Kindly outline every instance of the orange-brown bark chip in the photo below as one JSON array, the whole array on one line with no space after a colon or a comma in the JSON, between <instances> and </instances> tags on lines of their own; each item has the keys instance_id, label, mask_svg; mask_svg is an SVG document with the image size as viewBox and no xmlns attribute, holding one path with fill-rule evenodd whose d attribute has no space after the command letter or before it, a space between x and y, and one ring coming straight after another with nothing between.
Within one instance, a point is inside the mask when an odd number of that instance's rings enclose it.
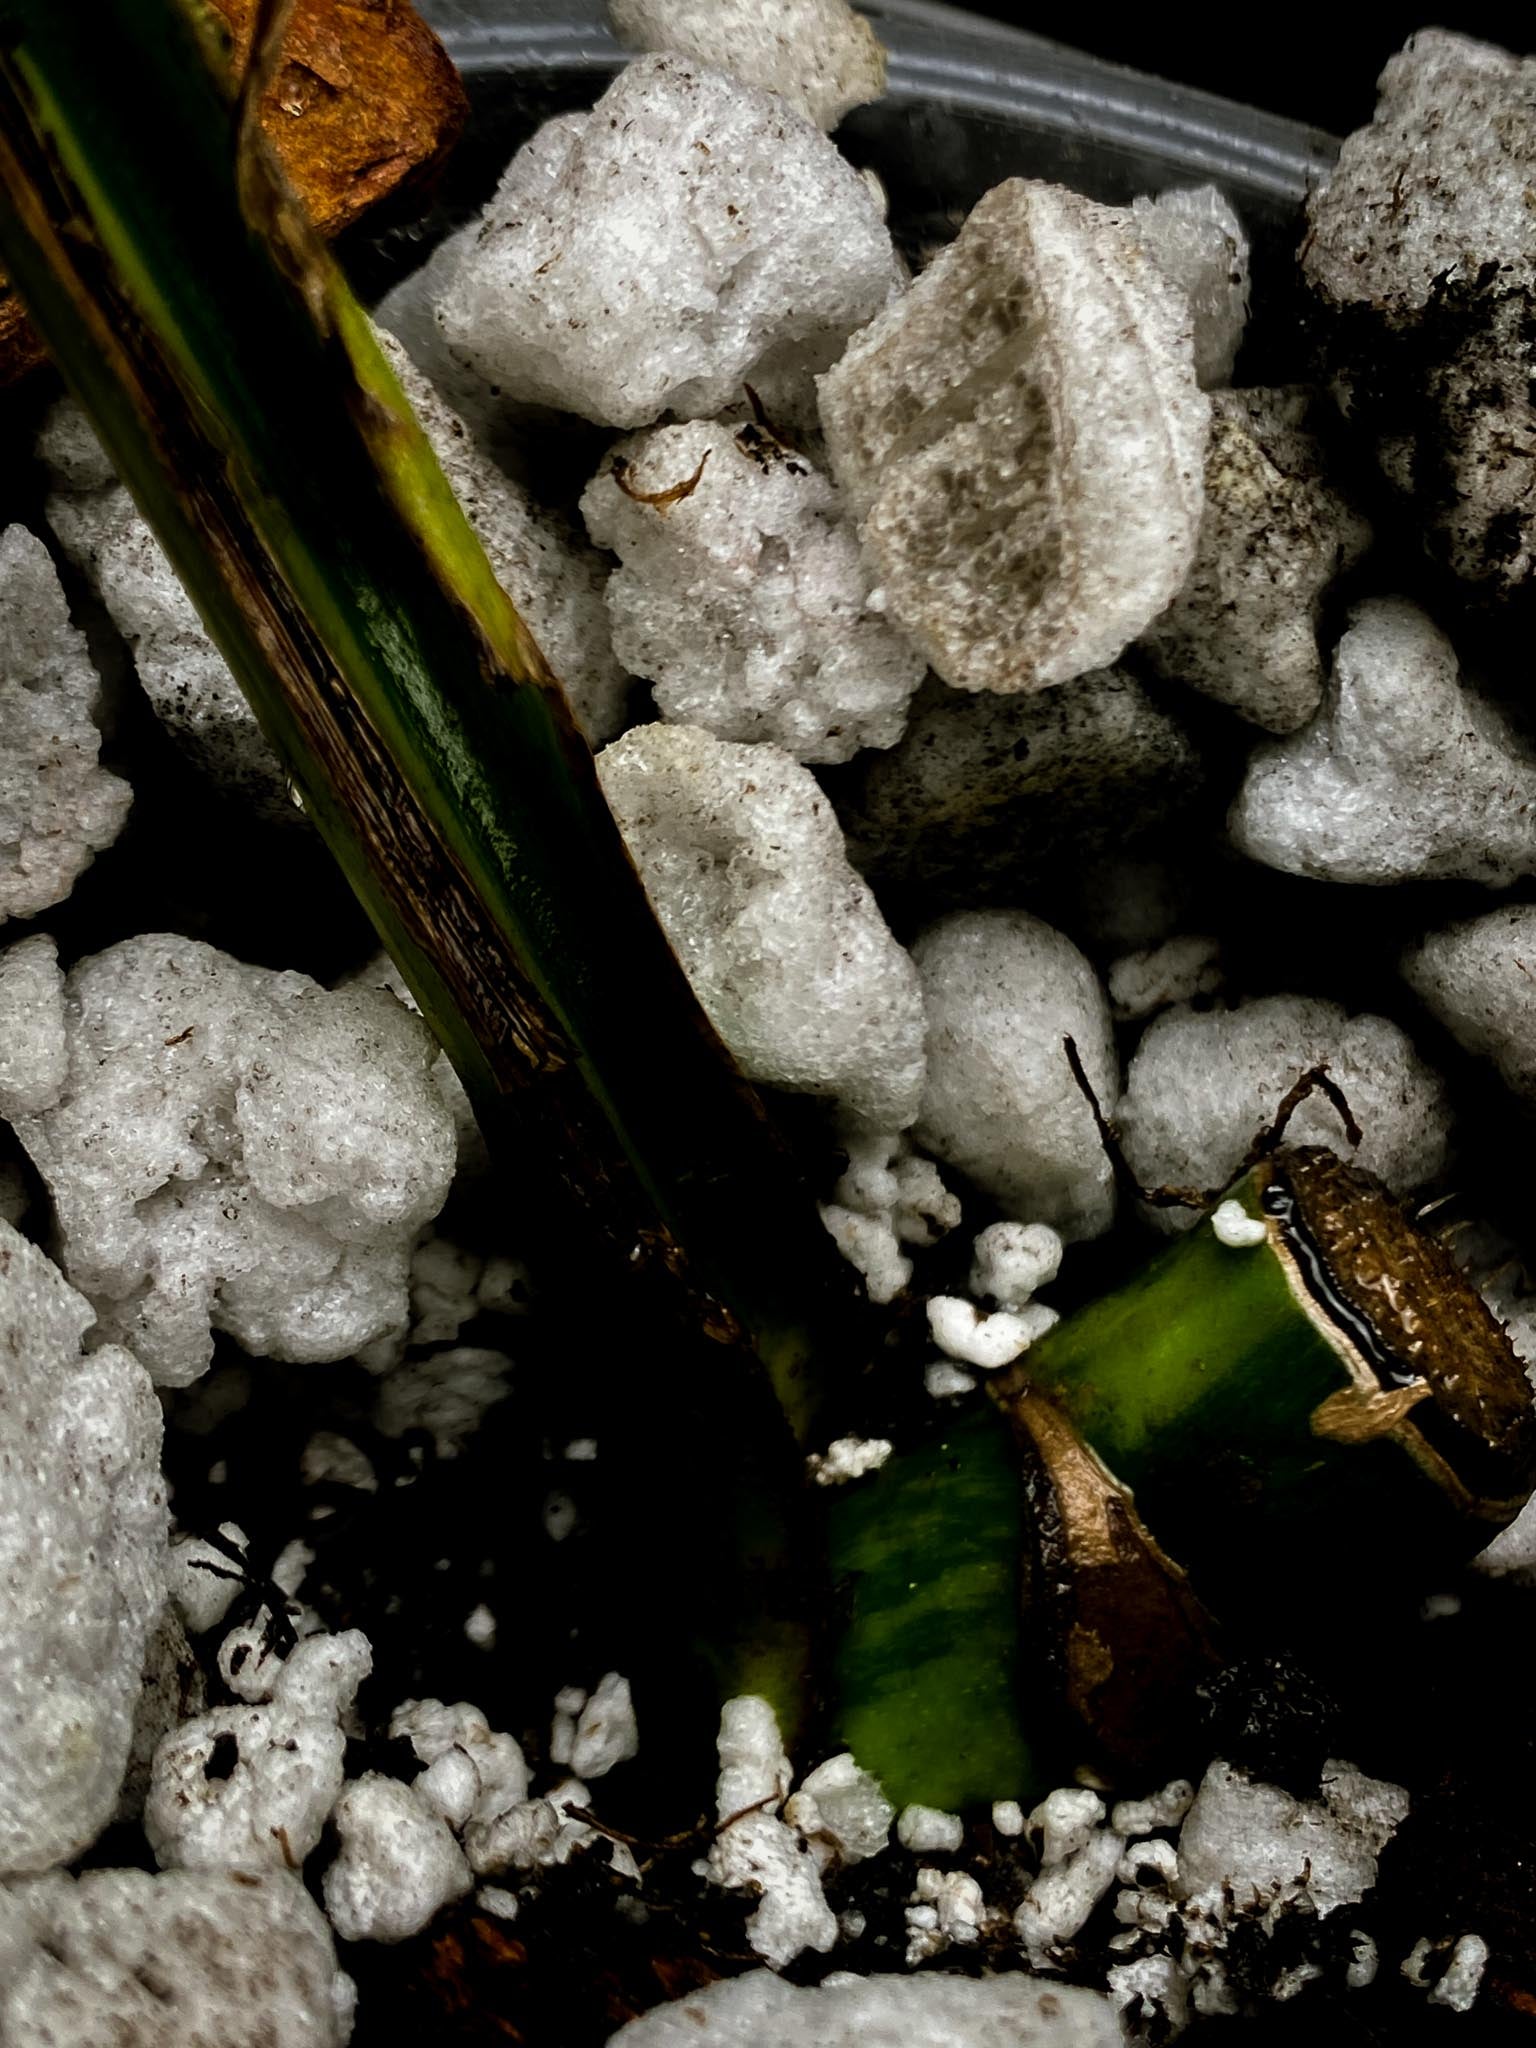
<instances>
[{"instance_id":1,"label":"orange-brown bark chip","mask_svg":"<svg viewBox=\"0 0 1536 2048\"><path fill-rule=\"evenodd\" d=\"M285 37L284 56L263 101L263 126L287 175L324 234L336 235L409 180L426 178L441 163L462 129L469 110L464 88L444 48L406 0L297 0ZM0 387L38 366L45 354L9 281L0 273ZM208 0L233 35L236 66L242 71L249 58L258 0Z\"/></svg>"}]
</instances>

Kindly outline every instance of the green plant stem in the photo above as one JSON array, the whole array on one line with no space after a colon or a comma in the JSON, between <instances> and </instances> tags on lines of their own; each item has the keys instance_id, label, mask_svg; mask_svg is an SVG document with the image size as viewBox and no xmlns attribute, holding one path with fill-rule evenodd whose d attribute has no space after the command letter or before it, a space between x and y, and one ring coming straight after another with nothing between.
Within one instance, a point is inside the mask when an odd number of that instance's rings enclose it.
<instances>
[{"instance_id":1,"label":"green plant stem","mask_svg":"<svg viewBox=\"0 0 1536 2048\"><path fill-rule=\"evenodd\" d=\"M99 0L87 17L41 0L0 0L0 246L63 373L88 411L325 837L463 1078L493 1148L556 1178L607 1242L615 1268L636 1268L725 1349L757 1359L795 1433L804 1435L847 1332L844 1277L788 1154L705 1020L652 914L559 688L493 575L356 304L251 132L236 146L236 106L195 24L174 0Z\"/></svg>"}]
</instances>

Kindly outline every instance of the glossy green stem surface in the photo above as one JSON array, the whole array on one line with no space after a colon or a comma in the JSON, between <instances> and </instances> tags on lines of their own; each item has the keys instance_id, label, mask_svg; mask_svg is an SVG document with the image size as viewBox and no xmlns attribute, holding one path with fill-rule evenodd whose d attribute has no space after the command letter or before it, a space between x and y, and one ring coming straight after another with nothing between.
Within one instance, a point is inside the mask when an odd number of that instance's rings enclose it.
<instances>
[{"instance_id":1,"label":"glossy green stem surface","mask_svg":"<svg viewBox=\"0 0 1536 2048\"><path fill-rule=\"evenodd\" d=\"M1337 1574L1371 1571L1370 1551L1385 1545L1396 1573L1467 1548L1469 1533L1443 1494L1395 1442L1342 1443L1315 1433L1312 1417L1324 1401L1352 1384L1339 1348L1299 1299L1273 1242L1229 1247L1203 1217L1128 1281L1056 1325L1027 1354L1028 1378L1063 1410L1110 1471L1130 1489L1145 1524L1218 1614L1261 1610L1293 1620L1320 1609L1337 1612ZM1262 1169L1238 1184L1231 1196L1257 1218Z\"/></svg>"},{"instance_id":2,"label":"glossy green stem surface","mask_svg":"<svg viewBox=\"0 0 1536 2048\"><path fill-rule=\"evenodd\" d=\"M831 1737L878 1777L896 1805L918 1803L950 1811L1042 1790L1027 1734L1028 1707L1021 1694L1021 1567L1027 1544L1018 1460L1008 1427L989 1403L834 1495L827 1514L835 1606L831 1674L835 1703Z\"/></svg>"}]
</instances>

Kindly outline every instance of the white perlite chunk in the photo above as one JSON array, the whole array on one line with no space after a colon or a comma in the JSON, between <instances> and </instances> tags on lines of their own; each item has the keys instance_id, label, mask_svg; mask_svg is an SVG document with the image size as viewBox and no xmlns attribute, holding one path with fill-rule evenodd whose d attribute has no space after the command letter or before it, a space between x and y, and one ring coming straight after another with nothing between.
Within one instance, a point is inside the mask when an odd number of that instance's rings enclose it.
<instances>
[{"instance_id":1,"label":"white perlite chunk","mask_svg":"<svg viewBox=\"0 0 1536 2048\"><path fill-rule=\"evenodd\" d=\"M1209 184L1133 199L1131 210L1142 243L1152 260L1188 301L1193 322L1195 372L1204 389L1228 383L1247 322L1249 294L1249 243L1237 214L1219 188Z\"/></svg>"},{"instance_id":2,"label":"white perlite chunk","mask_svg":"<svg viewBox=\"0 0 1536 2048\"><path fill-rule=\"evenodd\" d=\"M967 1174L1008 1209L1044 1221L1068 1242L1097 1235L1110 1226L1114 1211L1113 1172L1097 1136L1091 1109L1073 1081L1063 1044L1070 1035L1101 1104L1117 1093L1118 1069L1107 1003L1091 966L1067 938L1027 913L1011 911L958 912L927 929L912 949L927 1009L928 1074L915 1135L940 1160Z\"/></svg>"},{"instance_id":3,"label":"white perlite chunk","mask_svg":"<svg viewBox=\"0 0 1536 2048\"><path fill-rule=\"evenodd\" d=\"M84 636L71 624L65 597L45 546L26 529L15 524L0 534L0 607L7 623L0 644L0 718L6 737L0 752L0 919L29 917L64 901L95 853L111 845L122 828L133 795L128 783L98 766L100 734L92 716L100 688Z\"/></svg>"},{"instance_id":4,"label":"white perlite chunk","mask_svg":"<svg viewBox=\"0 0 1536 2048\"><path fill-rule=\"evenodd\" d=\"M639 1748L638 1728L628 1680L615 1671L605 1674L577 1716L568 1764L577 1777L584 1780L604 1776L615 1767L637 1756Z\"/></svg>"},{"instance_id":5,"label":"white perlite chunk","mask_svg":"<svg viewBox=\"0 0 1536 2048\"><path fill-rule=\"evenodd\" d=\"M814 1482L821 1486L832 1486L851 1482L881 1467L889 1458L894 1447L888 1438L863 1439L849 1436L832 1440L824 1454L812 1453L807 1459L807 1467Z\"/></svg>"},{"instance_id":6,"label":"white perlite chunk","mask_svg":"<svg viewBox=\"0 0 1536 2048\"><path fill-rule=\"evenodd\" d=\"M834 1202L820 1206L822 1219L844 1257L860 1271L871 1301L889 1303L909 1282L914 1268L902 1245L930 1246L960 1222L960 1201L945 1187L935 1163L914 1153L904 1134L861 1130L850 1127L839 1134L848 1162L834 1189Z\"/></svg>"},{"instance_id":7,"label":"white perlite chunk","mask_svg":"<svg viewBox=\"0 0 1536 2048\"><path fill-rule=\"evenodd\" d=\"M843 0L609 0L609 12L617 37L632 48L678 53L782 98L823 130L832 130L852 108L880 98L885 89L886 54L869 23Z\"/></svg>"},{"instance_id":8,"label":"white perlite chunk","mask_svg":"<svg viewBox=\"0 0 1536 2048\"><path fill-rule=\"evenodd\" d=\"M1530 971L1536 960L1536 905L1511 905L1429 934L1406 953L1400 968L1410 987L1468 1051L1491 1059L1506 1085L1523 1100L1536 1102L1536 984Z\"/></svg>"},{"instance_id":9,"label":"white perlite chunk","mask_svg":"<svg viewBox=\"0 0 1536 2048\"><path fill-rule=\"evenodd\" d=\"M883 1792L877 1778L859 1767L851 1753L844 1752L825 1761L808 1774L785 1808L785 1820L815 1845L825 1842L843 1863L857 1862L880 1853L887 1845L896 1810Z\"/></svg>"},{"instance_id":10,"label":"white perlite chunk","mask_svg":"<svg viewBox=\"0 0 1536 2048\"><path fill-rule=\"evenodd\" d=\"M57 1874L42 1885L9 1968L0 1969L0 2039L7 2048L106 2048L283 2048L344 2048L351 2034L356 1989L338 1965L327 1922L298 1879L280 1871L254 1876L112 1869L90 1871L76 1880Z\"/></svg>"},{"instance_id":11,"label":"white perlite chunk","mask_svg":"<svg viewBox=\"0 0 1536 2048\"><path fill-rule=\"evenodd\" d=\"M800 761L845 762L862 747L889 748L903 732L907 704L926 673L923 657L870 606L870 580L853 530L827 477L765 425L699 421L654 429L619 443L584 493L581 510L593 540L621 557L605 591L615 651L627 668L651 681L660 715L736 741L772 741Z\"/></svg>"},{"instance_id":12,"label":"white perlite chunk","mask_svg":"<svg viewBox=\"0 0 1536 2048\"><path fill-rule=\"evenodd\" d=\"M1173 604L1142 634L1140 644L1161 674L1229 705L1251 722L1278 734L1293 731L1312 718L1323 698L1325 673L1318 635L1322 598L1331 581L1361 558L1370 540L1370 527L1324 474L1324 449L1305 427L1312 395L1303 389L1255 389L1214 394L1205 471L1205 506L1194 565Z\"/></svg>"},{"instance_id":13,"label":"white perlite chunk","mask_svg":"<svg viewBox=\"0 0 1536 2048\"><path fill-rule=\"evenodd\" d=\"M1211 1228L1218 1239L1224 1246L1236 1249L1253 1247L1264 1242L1269 1234L1264 1218L1250 1215L1240 1202L1229 1198L1217 1205L1210 1217Z\"/></svg>"},{"instance_id":14,"label":"white perlite chunk","mask_svg":"<svg viewBox=\"0 0 1536 2048\"><path fill-rule=\"evenodd\" d=\"M1113 661L1179 591L1194 558L1210 406L1195 384L1190 306L1144 251L1133 216L1058 187L1011 179L976 206L959 235L819 382L820 407L834 474L861 519L863 539L891 614L951 685L1011 692L1064 681Z\"/></svg>"},{"instance_id":15,"label":"white perlite chunk","mask_svg":"<svg viewBox=\"0 0 1536 2048\"><path fill-rule=\"evenodd\" d=\"M1216 938L1199 935L1173 937L1158 945L1122 955L1111 963L1106 980L1112 1015L1116 1022L1140 1021L1169 1006L1219 991L1223 978Z\"/></svg>"},{"instance_id":16,"label":"white perlite chunk","mask_svg":"<svg viewBox=\"0 0 1536 2048\"><path fill-rule=\"evenodd\" d=\"M630 733L599 756L600 779L656 910L709 1017L749 1078L836 1100L877 1130L898 1130L913 1122L924 1076L922 999L912 962L890 933L868 886L849 866L835 814L811 772L774 747L727 742L690 727L653 724Z\"/></svg>"},{"instance_id":17,"label":"white perlite chunk","mask_svg":"<svg viewBox=\"0 0 1536 2048\"><path fill-rule=\"evenodd\" d=\"M421 1931L443 1907L468 1893L473 1883L470 1868L445 1822L407 1786L378 1773L368 1773L344 1786L331 1815L340 1838L340 1851L325 1873L322 1886L326 1915L342 1940L402 1941Z\"/></svg>"},{"instance_id":18,"label":"white perlite chunk","mask_svg":"<svg viewBox=\"0 0 1536 2048\"><path fill-rule=\"evenodd\" d=\"M1193 1910L1219 1922L1232 1910L1223 1895L1238 1894L1240 1909L1251 1895L1304 1891L1319 1917L1359 1900L1375 1883L1378 1856L1408 1813L1409 1795L1399 1786L1367 1777L1345 1762L1331 1761L1324 1768L1320 1798L1301 1801L1277 1787L1255 1781L1222 1761L1207 1770L1181 1830L1178 1843L1179 1895Z\"/></svg>"},{"instance_id":19,"label":"white perlite chunk","mask_svg":"<svg viewBox=\"0 0 1536 2048\"><path fill-rule=\"evenodd\" d=\"M903 1847L918 1853L953 1853L959 1851L964 1838L964 1825L960 1816L920 1804L910 1804L902 1809L897 1821L897 1836Z\"/></svg>"},{"instance_id":20,"label":"white perlite chunk","mask_svg":"<svg viewBox=\"0 0 1536 2048\"><path fill-rule=\"evenodd\" d=\"M1078 1987L1042 1983L1020 1973L977 1979L927 1973L911 1977L836 1975L817 1988L798 1988L767 1969L711 1985L630 2022L614 2036L611 2048L764 2048L769 2042L807 2048L1023 2048L1123 2048L1123 2038L1112 2001L1102 1993Z\"/></svg>"},{"instance_id":21,"label":"white perlite chunk","mask_svg":"<svg viewBox=\"0 0 1536 2048\"><path fill-rule=\"evenodd\" d=\"M315 1635L297 1644L276 1675L270 1704L219 1708L185 1722L165 1738L155 1756L144 1814L145 1833L161 1867L243 1870L298 1869L320 1841L324 1824L343 1786L346 1737L339 1723L372 1662L368 1639L356 1630L335 1636Z\"/></svg>"},{"instance_id":22,"label":"white perlite chunk","mask_svg":"<svg viewBox=\"0 0 1536 2048\"><path fill-rule=\"evenodd\" d=\"M1302 268L1332 327L1324 333L1344 409L1375 446L1387 477L1414 496L1414 510L1458 574L1505 589L1528 582L1536 565L1536 529L1530 509L1536 476L1528 330L1536 281L1528 198L1536 175L1536 62L1454 34L1429 29L1412 38L1381 74L1375 120L1346 139L1332 175L1310 196Z\"/></svg>"},{"instance_id":23,"label":"white perlite chunk","mask_svg":"<svg viewBox=\"0 0 1536 2048\"><path fill-rule=\"evenodd\" d=\"M1373 599L1358 607L1337 651L1324 708L1305 730L1256 748L1230 818L1231 836L1242 853L1287 872L1338 882L1381 884L1406 880L1459 879L1500 886L1536 869L1536 761L1495 708L1463 686L1452 645L1424 614L1403 599Z\"/></svg>"},{"instance_id":24,"label":"white perlite chunk","mask_svg":"<svg viewBox=\"0 0 1536 2048\"><path fill-rule=\"evenodd\" d=\"M1442 2005L1455 2012L1467 2012L1475 2002L1489 1953L1486 1943L1477 1934L1467 1934L1457 1940L1448 1965L1429 1991L1429 2003ZM1402 1974L1418 1986L1424 1982L1423 1965L1432 1950L1432 1943L1422 1939L1401 1966Z\"/></svg>"},{"instance_id":25,"label":"white perlite chunk","mask_svg":"<svg viewBox=\"0 0 1536 2048\"><path fill-rule=\"evenodd\" d=\"M1006 1221L990 1225L975 1237L969 1287L978 1298L992 1298L1003 1310L1022 1310L1036 1291L1056 1278L1064 1252L1060 1236L1046 1224Z\"/></svg>"},{"instance_id":26,"label":"white perlite chunk","mask_svg":"<svg viewBox=\"0 0 1536 2048\"><path fill-rule=\"evenodd\" d=\"M945 1355L983 1370L995 1370L1016 1360L1059 1319L1056 1312L1041 1304L1028 1304L1017 1312L1004 1309L985 1315L975 1304L960 1297L934 1296L926 1304L931 1337Z\"/></svg>"},{"instance_id":27,"label":"white perlite chunk","mask_svg":"<svg viewBox=\"0 0 1536 2048\"><path fill-rule=\"evenodd\" d=\"M95 1307L103 1332L128 1342L161 1385L187 1385L208 1367L217 1328L257 1355L308 1363L342 1358L407 1321L406 1277L411 1243L445 1198L456 1157L452 1120L431 1078L436 1048L423 1024L382 991L323 991L304 976L245 965L197 941L166 935L130 939L74 966L66 980L67 1079L57 1101L14 1126L56 1202L65 1271Z\"/></svg>"},{"instance_id":28,"label":"white perlite chunk","mask_svg":"<svg viewBox=\"0 0 1536 2048\"><path fill-rule=\"evenodd\" d=\"M805 376L832 361L848 335L884 307L902 278L876 195L826 138L784 102L680 57L644 57L623 71L583 121L567 117L514 157L438 307L449 349L513 400L547 404L626 429L649 424L665 411L696 418L720 412L793 352Z\"/></svg>"},{"instance_id":29,"label":"white perlite chunk","mask_svg":"<svg viewBox=\"0 0 1536 2048\"><path fill-rule=\"evenodd\" d=\"M435 1700L404 1701L390 1719L390 1736L408 1738L426 1769L414 1780L414 1789L457 1830L472 1818L487 1822L527 1802L530 1777L521 1747L511 1735L491 1730L483 1712L464 1701L450 1706ZM473 1777L466 1777L462 1765L468 1763Z\"/></svg>"},{"instance_id":30,"label":"white perlite chunk","mask_svg":"<svg viewBox=\"0 0 1536 2048\"><path fill-rule=\"evenodd\" d=\"M1326 1147L1354 1160L1402 1196L1436 1177L1448 1155L1452 1115L1445 1087L1396 1024L1378 1016L1350 1016L1338 1005L1311 997L1281 995L1252 1000L1227 1011L1169 1010L1150 1025L1130 1063L1117 1121L1127 1160L1141 1186L1220 1189L1226 1185L1297 1079L1321 1065L1344 1095L1363 1135L1358 1149L1351 1149L1337 1109L1319 1092L1299 1106L1287 1126L1287 1143ZM1162 1208L1149 1213L1156 1227L1173 1232L1191 1227L1199 1219L1193 1210Z\"/></svg>"},{"instance_id":31,"label":"white perlite chunk","mask_svg":"<svg viewBox=\"0 0 1536 2048\"><path fill-rule=\"evenodd\" d=\"M1043 1865L1014 1914L1014 1928L1032 1965L1038 1968L1053 1961L1053 1951L1074 1938L1113 1883L1125 1843L1123 1838L1104 1828L1089 1834L1083 1845L1061 1859Z\"/></svg>"},{"instance_id":32,"label":"white perlite chunk","mask_svg":"<svg viewBox=\"0 0 1536 2048\"><path fill-rule=\"evenodd\" d=\"M236 1550L236 1556L192 1532L180 1531L171 1539L166 1556L167 1592L189 1634L204 1634L222 1621L242 1588L242 1560L249 1546L244 1531L232 1521L219 1524L218 1533Z\"/></svg>"},{"instance_id":33,"label":"white perlite chunk","mask_svg":"<svg viewBox=\"0 0 1536 2048\"><path fill-rule=\"evenodd\" d=\"M774 1710L768 1701L756 1695L741 1695L724 1702L717 1741L719 1767L716 1796L717 1819L727 1822L753 1808L776 1812L786 1796L793 1776L782 1742Z\"/></svg>"},{"instance_id":34,"label":"white perlite chunk","mask_svg":"<svg viewBox=\"0 0 1536 2048\"><path fill-rule=\"evenodd\" d=\"M114 1345L81 1356L81 1341L95 1319L89 1305L36 1247L0 1221L0 1876L43 1870L80 1854L113 1816L129 1755L148 1638L165 1602L166 1494L160 1471L161 1418L153 1387L139 1363Z\"/></svg>"},{"instance_id":35,"label":"white perlite chunk","mask_svg":"<svg viewBox=\"0 0 1536 2048\"><path fill-rule=\"evenodd\" d=\"M1048 1794L1029 1815L1026 1825L1028 1833L1040 1836L1040 1865L1043 1871L1067 1860L1085 1847L1104 1818L1105 1810L1102 1799L1088 1788L1060 1787Z\"/></svg>"},{"instance_id":36,"label":"white perlite chunk","mask_svg":"<svg viewBox=\"0 0 1536 2048\"><path fill-rule=\"evenodd\" d=\"M62 1091L68 1068L64 1007L64 977L57 963L57 947L51 938L42 934L22 940L0 952L0 1118L12 1120L50 1106Z\"/></svg>"},{"instance_id":37,"label":"white perlite chunk","mask_svg":"<svg viewBox=\"0 0 1536 2048\"><path fill-rule=\"evenodd\" d=\"M757 1893L761 1901L746 1922L747 1937L754 1950L776 1969L783 1969L807 1948L825 1955L836 1943L839 1932L837 1917L826 1904L817 1863L806 1842L781 1820L765 1812L749 1812L715 1836L706 1863L708 1877L723 1888Z\"/></svg>"}]
</instances>

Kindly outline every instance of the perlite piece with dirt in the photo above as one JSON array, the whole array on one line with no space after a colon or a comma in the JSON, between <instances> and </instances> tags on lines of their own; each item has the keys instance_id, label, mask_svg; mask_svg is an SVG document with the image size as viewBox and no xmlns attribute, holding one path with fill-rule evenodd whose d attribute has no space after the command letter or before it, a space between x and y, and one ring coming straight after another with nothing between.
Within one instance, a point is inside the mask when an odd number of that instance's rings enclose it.
<instances>
[{"instance_id":1,"label":"perlite piece with dirt","mask_svg":"<svg viewBox=\"0 0 1536 2048\"><path fill-rule=\"evenodd\" d=\"M1188 579L1170 607L1145 630L1138 643L1164 678L1196 688L1269 732L1285 733L1307 724L1322 700L1326 673L1319 639L1323 597L1338 576L1359 561L1370 541L1370 529L1359 512L1328 478L1322 445L1307 427L1316 410L1314 396L1300 388L1214 392L1205 473L1205 502L1198 548Z\"/></svg>"},{"instance_id":2,"label":"perlite piece with dirt","mask_svg":"<svg viewBox=\"0 0 1536 2048\"><path fill-rule=\"evenodd\" d=\"M1336 168L1312 195L1300 263L1318 305L1323 342L1341 408L1394 487L1410 498L1429 550L1460 576L1496 598L1527 588L1536 572L1536 529L1531 516L1536 430L1529 371L1536 270L1528 201L1536 168L1536 61L1437 29L1426 29L1389 61L1381 76L1375 119L1346 139Z\"/></svg>"},{"instance_id":3,"label":"perlite piece with dirt","mask_svg":"<svg viewBox=\"0 0 1536 2048\"><path fill-rule=\"evenodd\" d=\"M801 382L833 360L848 336L901 290L903 275L873 191L818 130L781 100L682 58L661 56L630 64L583 120L566 119L514 159L439 303L438 316L451 351L513 400L556 406L620 428L646 425L668 410L685 417L714 414L791 361Z\"/></svg>"},{"instance_id":4,"label":"perlite piece with dirt","mask_svg":"<svg viewBox=\"0 0 1536 2048\"><path fill-rule=\"evenodd\" d=\"M457 1157L452 1118L431 1076L436 1049L425 1027L385 991L325 992L304 976L244 965L199 942L168 935L129 940L75 966L64 982L67 1071L54 1097L16 1120L17 1133L49 1188L58 1214L65 1271L90 1299L103 1331L131 1343L158 1383L183 1386L207 1369L216 1326L259 1355L315 1362L344 1357L408 1321L408 1260L417 1231L443 1204Z\"/></svg>"},{"instance_id":5,"label":"perlite piece with dirt","mask_svg":"<svg viewBox=\"0 0 1536 2048\"><path fill-rule=\"evenodd\" d=\"M1058 683L1114 661L1178 592L1195 557L1210 406L1196 384L1190 304L1145 251L1130 213L1100 206L1059 186L1014 179L993 189L973 209L959 235L889 309L860 333L817 387L832 469L854 512L887 609L950 685L1013 692Z\"/></svg>"},{"instance_id":6,"label":"perlite piece with dirt","mask_svg":"<svg viewBox=\"0 0 1536 2048\"><path fill-rule=\"evenodd\" d=\"M1221 1189L1239 1168L1256 1134L1264 1130L1299 1077L1324 1066L1351 1109L1363 1136L1353 1146L1335 1105L1317 1093L1300 1105L1287 1130L1292 1142L1326 1145L1350 1157L1404 1196L1429 1183L1443 1170L1451 1151L1451 1106L1445 1085L1397 1024L1381 1016L1351 1016L1339 1005L1312 997L1275 995L1205 1012L1180 1005L1153 1020L1130 1061L1117 1118L1129 1165L1144 1188ZM1190 1229L1196 1212L1166 1205L1150 1212L1149 1220L1160 1230Z\"/></svg>"},{"instance_id":7,"label":"perlite piece with dirt","mask_svg":"<svg viewBox=\"0 0 1536 2048\"><path fill-rule=\"evenodd\" d=\"M766 416L739 424L703 421L657 428L617 443L581 499L591 539L620 556L605 593L615 653L631 672L650 681L660 715L734 741L774 743L799 760L814 763L846 762L862 749L889 747L902 735L909 700L926 673L923 658L873 604L870 575L836 490L814 462L778 433Z\"/></svg>"},{"instance_id":8,"label":"perlite piece with dirt","mask_svg":"<svg viewBox=\"0 0 1536 2048\"><path fill-rule=\"evenodd\" d=\"M752 85L776 93L826 131L834 128L850 109L880 98L886 86L886 54L869 22L843 0L609 0L609 14L618 37L630 47L683 54Z\"/></svg>"}]
</instances>

